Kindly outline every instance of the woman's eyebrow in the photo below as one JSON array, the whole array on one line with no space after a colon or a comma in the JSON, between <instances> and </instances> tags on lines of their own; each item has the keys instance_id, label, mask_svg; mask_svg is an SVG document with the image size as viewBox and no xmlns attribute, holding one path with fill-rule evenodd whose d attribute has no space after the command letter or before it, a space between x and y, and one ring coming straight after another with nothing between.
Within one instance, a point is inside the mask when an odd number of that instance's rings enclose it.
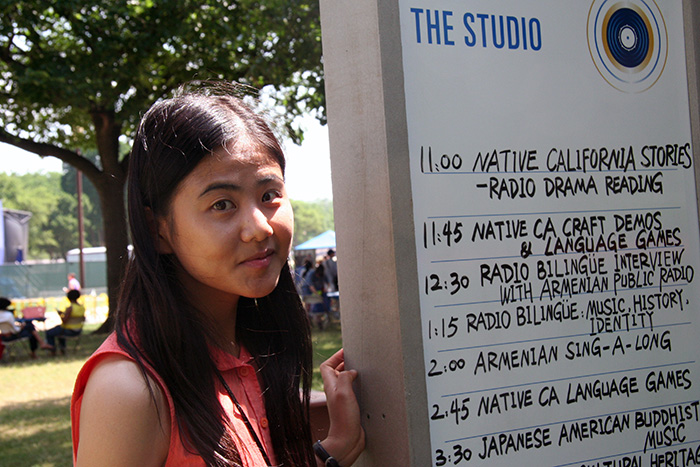
<instances>
[{"instance_id":1,"label":"woman's eyebrow","mask_svg":"<svg viewBox=\"0 0 700 467\"><path fill-rule=\"evenodd\" d=\"M264 185L271 182L279 182L284 183L284 178L279 176L275 174L270 174L261 178L257 183L257 185Z\"/></svg>"},{"instance_id":2,"label":"woman's eyebrow","mask_svg":"<svg viewBox=\"0 0 700 467\"><path fill-rule=\"evenodd\" d=\"M209 185L200 193L199 197L201 197L208 193L212 191L219 190L237 191L241 191L242 187L239 185L231 183L221 182L223 183L213 183Z\"/></svg>"},{"instance_id":3,"label":"woman's eyebrow","mask_svg":"<svg viewBox=\"0 0 700 467\"><path fill-rule=\"evenodd\" d=\"M240 191L243 189L240 185L232 183L226 182L220 182L216 183L213 183L209 185L200 193L199 198L210 192L217 190ZM270 174L263 177L256 181L256 186L263 186L272 182L277 182L284 183L284 179L274 174Z\"/></svg>"}]
</instances>

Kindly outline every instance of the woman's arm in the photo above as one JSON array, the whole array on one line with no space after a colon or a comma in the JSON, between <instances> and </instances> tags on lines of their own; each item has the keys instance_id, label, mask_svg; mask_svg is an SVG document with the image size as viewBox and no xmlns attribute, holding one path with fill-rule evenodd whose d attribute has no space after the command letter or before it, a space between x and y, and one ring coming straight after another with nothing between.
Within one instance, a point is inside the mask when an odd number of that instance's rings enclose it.
<instances>
[{"instance_id":1,"label":"woman's arm","mask_svg":"<svg viewBox=\"0 0 700 467\"><path fill-rule=\"evenodd\" d=\"M345 370L343 349L342 349L320 365L320 369L324 384L330 421L330 426L327 438L321 442L322 446L337 462L342 467L348 467L354 463L364 449L365 443L365 434L360 422L360 410L352 386L353 381L357 378L358 374L356 370ZM324 465L317 457L317 463L319 467Z\"/></svg>"},{"instance_id":2,"label":"woman's arm","mask_svg":"<svg viewBox=\"0 0 700 467\"><path fill-rule=\"evenodd\" d=\"M60 315L62 322L62 324L66 324L70 318L72 314L72 305L68 306L64 311L58 314Z\"/></svg>"},{"instance_id":3,"label":"woman's arm","mask_svg":"<svg viewBox=\"0 0 700 467\"><path fill-rule=\"evenodd\" d=\"M170 431L170 422L168 406L162 391L154 381L150 380L151 386L154 390L156 398L155 404L141 372L136 363L119 356L106 358L97 365L90 375L82 400L79 424L79 442L75 467L94 466L116 467L121 466L162 466L168 454Z\"/></svg>"}]
</instances>

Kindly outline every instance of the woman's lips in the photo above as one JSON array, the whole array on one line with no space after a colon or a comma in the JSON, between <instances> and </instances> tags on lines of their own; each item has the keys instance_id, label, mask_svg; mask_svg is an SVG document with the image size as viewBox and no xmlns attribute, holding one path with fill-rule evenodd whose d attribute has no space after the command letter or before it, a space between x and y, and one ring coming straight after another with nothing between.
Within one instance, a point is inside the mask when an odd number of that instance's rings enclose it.
<instances>
[{"instance_id":1,"label":"woman's lips","mask_svg":"<svg viewBox=\"0 0 700 467\"><path fill-rule=\"evenodd\" d=\"M273 258L274 250L267 249L254 255L243 261L244 265L256 268L263 268L269 266Z\"/></svg>"}]
</instances>

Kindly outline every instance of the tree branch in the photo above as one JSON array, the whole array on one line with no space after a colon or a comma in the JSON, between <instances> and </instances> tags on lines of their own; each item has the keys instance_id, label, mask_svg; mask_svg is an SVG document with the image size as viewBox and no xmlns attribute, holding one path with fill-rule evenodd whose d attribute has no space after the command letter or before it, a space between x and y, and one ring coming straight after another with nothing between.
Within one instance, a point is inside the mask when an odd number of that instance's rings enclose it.
<instances>
[{"instance_id":1,"label":"tree branch","mask_svg":"<svg viewBox=\"0 0 700 467\"><path fill-rule=\"evenodd\" d=\"M99 176L101 172L91 161L79 155L77 152L68 150L60 147L45 143L41 143L18 137L8 133L4 130L0 128L0 142L9 144L42 157L53 156L83 172L90 178Z\"/></svg>"},{"instance_id":2,"label":"tree branch","mask_svg":"<svg viewBox=\"0 0 700 467\"><path fill-rule=\"evenodd\" d=\"M2 61L9 65L17 66L23 70L27 69L26 65L14 59L11 49L12 49L12 42L14 38L14 33L8 37L7 47L0 48L0 61Z\"/></svg>"}]
</instances>

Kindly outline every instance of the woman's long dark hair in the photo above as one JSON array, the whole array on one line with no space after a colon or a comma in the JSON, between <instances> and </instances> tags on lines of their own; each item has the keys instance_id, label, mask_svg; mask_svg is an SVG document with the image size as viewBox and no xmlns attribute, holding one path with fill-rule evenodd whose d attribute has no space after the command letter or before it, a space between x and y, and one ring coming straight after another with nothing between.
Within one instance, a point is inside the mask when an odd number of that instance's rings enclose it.
<instances>
[{"instance_id":1,"label":"woman's long dark hair","mask_svg":"<svg viewBox=\"0 0 700 467\"><path fill-rule=\"evenodd\" d=\"M176 278L177 259L172 255L159 255L155 244L153 217L167 213L174 190L205 156L222 147L235 146L239 137L252 138L285 169L284 156L278 142L266 123L229 90L209 86L191 91L182 90L173 98L156 103L144 116L135 137L128 176L128 209L134 254L130 260L116 312L116 331L118 342L140 365L145 374L144 364L151 365L164 381L174 401L177 422L185 446L202 457L209 466L240 465L240 457L227 430L228 420L215 391L216 367L207 348L212 339L210 327L194 304L187 301ZM240 297L237 314L237 339L253 356L260 374L273 446L278 462L286 466L315 465L309 423L309 399L312 365L311 342L308 318L294 286L288 264L283 269L277 286L270 295L256 300Z\"/></svg>"}]
</instances>

